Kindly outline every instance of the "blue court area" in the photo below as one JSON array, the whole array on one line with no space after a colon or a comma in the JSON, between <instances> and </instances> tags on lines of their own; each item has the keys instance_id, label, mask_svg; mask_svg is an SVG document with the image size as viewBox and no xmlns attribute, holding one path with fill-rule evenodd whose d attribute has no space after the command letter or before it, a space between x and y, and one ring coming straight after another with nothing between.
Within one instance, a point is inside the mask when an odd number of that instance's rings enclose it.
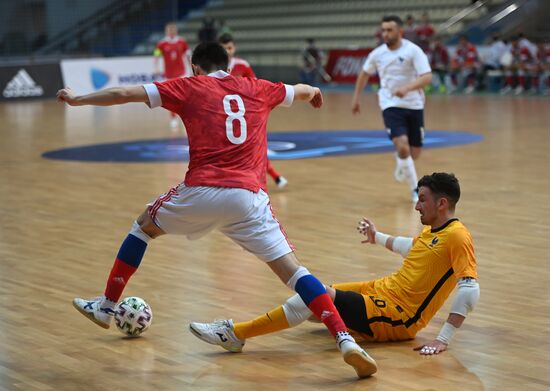
<instances>
[{"instance_id":1,"label":"blue court area","mask_svg":"<svg viewBox=\"0 0 550 391\"><path fill-rule=\"evenodd\" d=\"M389 152L393 151L393 145L385 131L368 131L279 132L268 135L269 158L273 160L285 160L315 158ZM189 148L186 138L167 138L163 139L139 140L105 144L98 144L67 148L46 152L41 156L50 159L98 162L174 162L187 161L189 157ZM424 147L429 148L436 148L449 147L479 142L484 138L480 135L466 132L450 131L427 131L424 140Z\"/></svg>"}]
</instances>

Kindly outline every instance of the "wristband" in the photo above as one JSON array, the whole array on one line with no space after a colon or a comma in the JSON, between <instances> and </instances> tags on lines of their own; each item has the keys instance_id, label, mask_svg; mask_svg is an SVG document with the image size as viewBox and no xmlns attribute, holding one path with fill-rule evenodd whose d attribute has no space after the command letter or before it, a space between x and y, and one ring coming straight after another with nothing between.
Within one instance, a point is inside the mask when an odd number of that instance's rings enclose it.
<instances>
[{"instance_id":1,"label":"wristband","mask_svg":"<svg viewBox=\"0 0 550 391\"><path fill-rule=\"evenodd\" d=\"M385 247L386 245L387 240L389 239L390 235L384 234L380 232L376 232L375 237L375 243L379 244Z\"/></svg>"},{"instance_id":2,"label":"wristband","mask_svg":"<svg viewBox=\"0 0 550 391\"><path fill-rule=\"evenodd\" d=\"M451 340L457 329L457 328L448 322L445 322L439 334L435 339L447 345L449 344Z\"/></svg>"}]
</instances>

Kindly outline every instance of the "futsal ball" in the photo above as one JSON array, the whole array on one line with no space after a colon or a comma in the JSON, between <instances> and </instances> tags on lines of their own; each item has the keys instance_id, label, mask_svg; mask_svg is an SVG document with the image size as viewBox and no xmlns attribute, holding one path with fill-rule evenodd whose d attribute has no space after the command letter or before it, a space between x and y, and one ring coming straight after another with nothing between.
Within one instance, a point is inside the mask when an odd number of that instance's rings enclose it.
<instances>
[{"instance_id":1,"label":"futsal ball","mask_svg":"<svg viewBox=\"0 0 550 391\"><path fill-rule=\"evenodd\" d=\"M131 337L138 337L150 327L152 320L152 311L149 305L142 299L138 297L127 297L118 304L115 311L115 320L117 328L124 334Z\"/></svg>"}]
</instances>

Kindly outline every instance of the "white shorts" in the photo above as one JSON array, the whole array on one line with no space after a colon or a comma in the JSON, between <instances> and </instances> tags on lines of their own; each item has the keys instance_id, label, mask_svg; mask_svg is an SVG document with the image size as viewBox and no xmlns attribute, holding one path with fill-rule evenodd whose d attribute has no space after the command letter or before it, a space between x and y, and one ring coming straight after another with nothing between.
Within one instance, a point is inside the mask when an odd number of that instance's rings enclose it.
<instances>
[{"instance_id":1,"label":"white shorts","mask_svg":"<svg viewBox=\"0 0 550 391\"><path fill-rule=\"evenodd\" d=\"M238 188L190 187L180 184L161 196L154 202L147 204L149 215L158 227L168 234L175 234L184 235L191 240L198 239L213 230L218 229L235 242L265 262L273 261L295 250L289 241L282 227L274 216L267 194L261 190L257 193Z\"/></svg>"}]
</instances>

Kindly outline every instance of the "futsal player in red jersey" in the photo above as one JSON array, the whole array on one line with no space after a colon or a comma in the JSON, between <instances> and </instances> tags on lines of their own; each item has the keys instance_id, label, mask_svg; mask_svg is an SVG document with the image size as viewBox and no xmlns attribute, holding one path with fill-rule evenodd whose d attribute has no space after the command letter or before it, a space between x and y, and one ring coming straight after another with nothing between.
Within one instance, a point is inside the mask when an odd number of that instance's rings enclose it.
<instances>
[{"instance_id":1,"label":"futsal player in red jersey","mask_svg":"<svg viewBox=\"0 0 550 391\"><path fill-rule=\"evenodd\" d=\"M512 63L504 67L505 80L505 84L500 94L505 94L511 91L515 78L516 84L514 94L519 95L525 91L526 87L526 77L536 75L537 63L536 59L531 52L528 46L522 44L519 36L512 37L509 49L512 59ZM538 84L538 81L530 84Z\"/></svg>"},{"instance_id":2,"label":"futsal player in red jersey","mask_svg":"<svg viewBox=\"0 0 550 391\"><path fill-rule=\"evenodd\" d=\"M136 221L121 246L107 281L107 285L103 295L91 300L75 298L72 303L78 311L103 328L109 328L114 314L114 309L129 279L138 268L150 240L166 233L183 235L191 239L197 239L216 229L265 262L287 286L297 292L314 315L323 322L334 337L345 361L354 368L359 377L368 377L377 371L376 363L352 338L322 283L300 264L284 231L273 214L266 190L267 139L266 128L269 113L277 106L290 106L294 100L308 101L315 108L321 107L323 101L320 89L301 84L292 86L259 79L234 77L226 73L228 66L228 55L219 43L204 43L197 46L192 57L193 77L176 79L133 87L117 87L78 97L68 88L61 89L57 95L59 101L75 106L84 105L107 106L141 101L152 108L161 107L178 113L186 125L190 149L190 162L184 181L150 204Z\"/></svg>"},{"instance_id":3,"label":"futsal player in red jersey","mask_svg":"<svg viewBox=\"0 0 550 391\"><path fill-rule=\"evenodd\" d=\"M426 52L429 50L431 42L435 34L435 30L429 19L428 13L422 13L420 24L416 27L417 41L416 43Z\"/></svg>"},{"instance_id":4,"label":"futsal player in red jersey","mask_svg":"<svg viewBox=\"0 0 550 391\"><path fill-rule=\"evenodd\" d=\"M453 89L460 87L460 88L464 87L464 93L469 94L475 91L476 86L477 74L479 66L479 56L475 45L469 41L466 35L461 35L456 50L454 57L451 60L451 77L453 81Z\"/></svg>"},{"instance_id":5,"label":"futsal player in red jersey","mask_svg":"<svg viewBox=\"0 0 550 391\"><path fill-rule=\"evenodd\" d=\"M218 41L224 48L227 52L229 57L229 72L232 76L257 78L250 64L245 60L235 56L236 48L233 36L227 33L221 35L218 40ZM287 179L281 175L272 165L269 159L267 161L267 172L275 182L278 188L284 188L288 183Z\"/></svg>"},{"instance_id":6,"label":"futsal player in red jersey","mask_svg":"<svg viewBox=\"0 0 550 391\"><path fill-rule=\"evenodd\" d=\"M158 42L154 51L155 60L154 61L155 73L160 73L159 62L160 58L162 57L164 65L164 71L162 73L166 80L185 76L185 57L189 48L187 42L182 37L178 36L178 29L176 24L172 22L165 25L165 37ZM171 112L172 119L170 124L172 128L177 128L179 123L175 113Z\"/></svg>"}]
</instances>

